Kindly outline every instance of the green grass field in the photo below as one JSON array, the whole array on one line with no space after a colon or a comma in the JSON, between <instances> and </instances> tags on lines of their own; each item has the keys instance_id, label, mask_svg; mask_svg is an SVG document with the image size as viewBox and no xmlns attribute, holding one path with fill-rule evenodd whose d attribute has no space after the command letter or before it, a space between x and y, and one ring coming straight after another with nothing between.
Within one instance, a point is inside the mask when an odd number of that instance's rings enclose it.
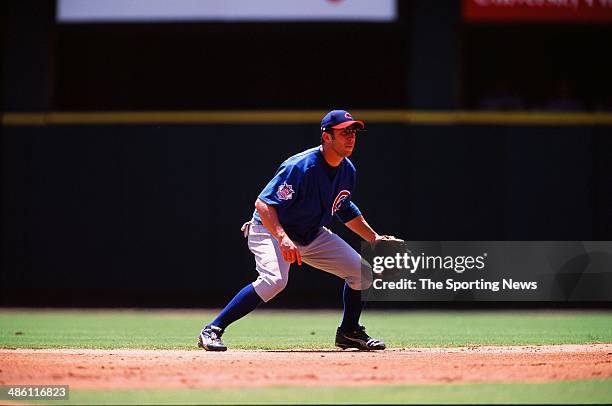
<instances>
[{"instance_id":1,"label":"green grass field","mask_svg":"<svg viewBox=\"0 0 612 406\"><path fill-rule=\"evenodd\" d=\"M489 345L612 343L612 312L563 311L495 312L376 311L366 311L361 319L370 332L384 339L390 347ZM133 348L156 349L194 349L195 339L203 323L212 319L215 313L202 311L173 312L153 311L0 311L0 348ZM257 311L229 327L224 339L229 348L253 349L332 348L335 330L340 321L341 311Z\"/></svg>"},{"instance_id":2,"label":"green grass field","mask_svg":"<svg viewBox=\"0 0 612 406\"><path fill-rule=\"evenodd\" d=\"M306 388L284 387L235 390L231 389L204 390L200 389L182 390L150 390L72 391L70 400L67 404L239 404L522 404L546 403L551 404L610 404L612 397L612 380L561 382L541 384L465 384L443 385L411 385L353 388Z\"/></svg>"},{"instance_id":3,"label":"green grass field","mask_svg":"<svg viewBox=\"0 0 612 406\"><path fill-rule=\"evenodd\" d=\"M477 384L411 385L352 388L319 388L315 391L307 388L281 387L241 390L127 390L97 391L76 390L71 393L71 404L183 404L280 403L285 404L328 403L612 403L612 380L593 380L536 384ZM428 347L435 346L612 343L612 312L596 311L483 311L476 312L408 311L371 311L365 313L362 320L372 334L384 338L390 347ZM209 321L215 313L202 311L76 311L2 310L0 314L0 348L100 348L195 349L195 338L204 322ZM333 348L333 336L341 315L340 311L258 311L230 326L224 340L230 348L252 349Z\"/></svg>"}]
</instances>

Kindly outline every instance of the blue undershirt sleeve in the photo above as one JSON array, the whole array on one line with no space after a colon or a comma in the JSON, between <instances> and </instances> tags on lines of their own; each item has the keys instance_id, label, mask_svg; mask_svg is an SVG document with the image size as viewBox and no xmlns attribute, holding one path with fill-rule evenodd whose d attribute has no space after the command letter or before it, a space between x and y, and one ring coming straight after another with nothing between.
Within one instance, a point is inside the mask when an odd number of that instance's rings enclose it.
<instances>
[{"instance_id":1,"label":"blue undershirt sleeve","mask_svg":"<svg viewBox=\"0 0 612 406\"><path fill-rule=\"evenodd\" d=\"M356 204L349 200L348 202L344 202L341 207L336 213L337 218L344 223L346 223L361 215L361 211L359 209Z\"/></svg>"}]
</instances>

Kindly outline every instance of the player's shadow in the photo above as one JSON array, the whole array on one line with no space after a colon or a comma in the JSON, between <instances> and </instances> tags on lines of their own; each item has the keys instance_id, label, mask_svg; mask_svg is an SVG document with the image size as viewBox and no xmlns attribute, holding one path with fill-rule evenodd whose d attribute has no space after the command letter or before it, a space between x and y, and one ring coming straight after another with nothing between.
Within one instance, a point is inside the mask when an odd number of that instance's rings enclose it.
<instances>
[{"instance_id":1,"label":"player's shadow","mask_svg":"<svg viewBox=\"0 0 612 406\"><path fill-rule=\"evenodd\" d=\"M355 352L353 351L363 352L360 350L354 349L356 350L349 349L345 350L339 349L287 349L283 350L260 350L263 352L286 353L323 353L321 354L327 353L350 352ZM368 351L363 351L364 352Z\"/></svg>"}]
</instances>

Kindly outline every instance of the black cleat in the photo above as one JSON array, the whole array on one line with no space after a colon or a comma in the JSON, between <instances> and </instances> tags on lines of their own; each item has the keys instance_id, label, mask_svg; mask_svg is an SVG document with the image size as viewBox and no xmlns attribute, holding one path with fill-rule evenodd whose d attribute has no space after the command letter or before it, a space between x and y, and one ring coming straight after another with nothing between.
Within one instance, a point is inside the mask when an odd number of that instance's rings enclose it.
<instances>
[{"instance_id":1,"label":"black cleat","mask_svg":"<svg viewBox=\"0 0 612 406\"><path fill-rule=\"evenodd\" d=\"M335 345L343 350L349 348L356 348L360 350L384 350L386 347L384 342L375 338L370 337L369 335L365 333L365 327L360 325L355 331L349 332L344 332L338 327L335 340Z\"/></svg>"},{"instance_id":2,"label":"black cleat","mask_svg":"<svg viewBox=\"0 0 612 406\"><path fill-rule=\"evenodd\" d=\"M221 340L224 330L219 327L211 325L208 325L202 330L198 337L198 347L203 348L208 351L226 351L227 347L223 343Z\"/></svg>"}]
</instances>

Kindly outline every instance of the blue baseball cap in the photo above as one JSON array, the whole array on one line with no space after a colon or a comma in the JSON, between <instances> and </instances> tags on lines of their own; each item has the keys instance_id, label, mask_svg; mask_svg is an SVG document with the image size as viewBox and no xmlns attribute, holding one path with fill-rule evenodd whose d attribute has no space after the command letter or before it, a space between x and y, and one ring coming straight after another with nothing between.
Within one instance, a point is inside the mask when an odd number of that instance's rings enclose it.
<instances>
[{"instance_id":1,"label":"blue baseball cap","mask_svg":"<svg viewBox=\"0 0 612 406\"><path fill-rule=\"evenodd\" d=\"M332 110L324 116L321 122L321 131L326 131L333 127L338 129L345 128L351 125L356 124L360 125L363 130L365 126L364 122L359 120L354 120L351 114L344 110Z\"/></svg>"}]
</instances>

